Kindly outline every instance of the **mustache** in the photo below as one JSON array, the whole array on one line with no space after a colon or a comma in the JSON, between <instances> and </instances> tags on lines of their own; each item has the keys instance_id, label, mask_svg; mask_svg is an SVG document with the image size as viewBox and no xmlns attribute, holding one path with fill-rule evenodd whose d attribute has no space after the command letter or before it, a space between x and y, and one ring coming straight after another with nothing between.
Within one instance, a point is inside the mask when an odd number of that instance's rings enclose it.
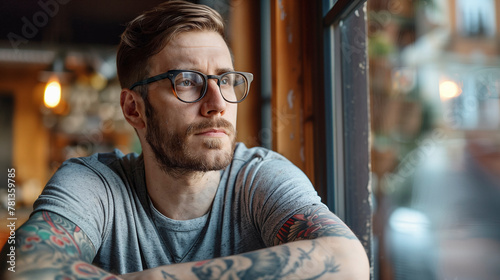
<instances>
[{"instance_id":1,"label":"mustache","mask_svg":"<svg viewBox=\"0 0 500 280\"><path fill-rule=\"evenodd\" d=\"M234 135L235 131L235 129L233 125L228 121L224 119L213 119L211 120L205 120L189 125L186 131L186 136L193 135L201 132L207 129L214 128L220 128L225 129L228 134L233 135Z\"/></svg>"}]
</instances>

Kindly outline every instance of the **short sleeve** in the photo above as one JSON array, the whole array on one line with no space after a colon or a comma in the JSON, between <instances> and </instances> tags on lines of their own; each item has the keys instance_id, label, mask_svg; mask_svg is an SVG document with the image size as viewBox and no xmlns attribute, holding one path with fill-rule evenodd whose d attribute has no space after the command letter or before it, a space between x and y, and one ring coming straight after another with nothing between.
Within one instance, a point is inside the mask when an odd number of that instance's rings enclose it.
<instances>
[{"instance_id":1,"label":"short sleeve","mask_svg":"<svg viewBox=\"0 0 500 280\"><path fill-rule=\"evenodd\" d=\"M49 181L39 197L34 204L34 212L44 210L53 212L66 218L82 229L92 242L96 250L100 247L103 236L106 231L106 217L112 214L113 200L109 198L108 188L109 184L104 176L93 167L81 159L76 158L65 161ZM100 169L105 169L106 165L102 165Z\"/></svg>"},{"instance_id":2,"label":"short sleeve","mask_svg":"<svg viewBox=\"0 0 500 280\"><path fill-rule=\"evenodd\" d=\"M260 158L254 158L245 166L241 169L239 180L244 186L244 203L247 207L248 218L254 223L255 228L259 231L266 246L272 246L275 238L279 230L288 219L305 208L315 206L322 205L321 200L309 179L301 170L285 158L277 154Z\"/></svg>"}]
</instances>

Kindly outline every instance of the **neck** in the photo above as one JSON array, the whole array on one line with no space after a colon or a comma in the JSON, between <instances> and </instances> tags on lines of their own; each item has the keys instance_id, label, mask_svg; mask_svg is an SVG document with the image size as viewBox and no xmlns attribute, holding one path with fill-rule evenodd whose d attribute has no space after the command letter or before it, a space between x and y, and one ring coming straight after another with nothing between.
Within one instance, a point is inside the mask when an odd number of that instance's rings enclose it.
<instances>
[{"instance_id":1,"label":"neck","mask_svg":"<svg viewBox=\"0 0 500 280\"><path fill-rule=\"evenodd\" d=\"M200 217L207 213L210 209L216 193L220 179L220 171L200 172L196 171L171 174L161 169L157 163L153 156L144 156L145 171L147 190L154 206L160 213L172 219L179 220L186 220Z\"/></svg>"}]
</instances>

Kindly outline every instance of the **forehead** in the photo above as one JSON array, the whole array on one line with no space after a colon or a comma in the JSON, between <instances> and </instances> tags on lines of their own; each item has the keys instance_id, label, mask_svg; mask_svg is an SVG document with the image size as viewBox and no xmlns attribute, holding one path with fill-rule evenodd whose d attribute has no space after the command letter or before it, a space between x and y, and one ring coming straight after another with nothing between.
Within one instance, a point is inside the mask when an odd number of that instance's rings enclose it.
<instances>
[{"instance_id":1,"label":"forehead","mask_svg":"<svg viewBox=\"0 0 500 280\"><path fill-rule=\"evenodd\" d=\"M198 70L204 72L223 68L225 69L232 68L232 61L230 52L226 43L220 34L210 31L192 31L179 34L167 43L167 45L157 54L151 58L150 62L151 70L155 72L163 72L175 69Z\"/></svg>"}]
</instances>

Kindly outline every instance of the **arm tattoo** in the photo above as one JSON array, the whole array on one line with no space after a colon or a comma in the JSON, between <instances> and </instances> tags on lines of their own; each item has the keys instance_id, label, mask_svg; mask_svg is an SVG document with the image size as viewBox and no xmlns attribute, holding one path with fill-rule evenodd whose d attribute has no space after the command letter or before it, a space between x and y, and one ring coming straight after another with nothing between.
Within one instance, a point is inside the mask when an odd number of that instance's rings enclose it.
<instances>
[{"instance_id":1,"label":"arm tattoo","mask_svg":"<svg viewBox=\"0 0 500 280\"><path fill-rule=\"evenodd\" d=\"M27 252L42 249L46 251L65 253L69 256L77 257L89 262L93 259L94 250L86 235L82 232L80 228L64 218L58 215L45 211L37 213L30 219L30 221L20 228L19 233L22 237L20 241L20 246L21 252Z\"/></svg>"},{"instance_id":2,"label":"arm tattoo","mask_svg":"<svg viewBox=\"0 0 500 280\"><path fill-rule=\"evenodd\" d=\"M161 272L164 280L180 280L174 276L176 275L174 275L170 274L163 270Z\"/></svg>"},{"instance_id":3,"label":"arm tattoo","mask_svg":"<svg viewBox=\"0 0 500 280\"><path fill-rule=\"evenodd\" d=\"M240 256L244 257L238 261L231 259L217 259L199 262L193 266L192 271L200 280L231 279L300 279L298 278L293 278L299 270L309 269L316 272L310 278L306 278L311 280L318 279L326 274L334 273L339 271L339 265L336 264L333 258L327 258L323 261L312 258L312 253L318 249L315 241L313 239L311 247L306 250L302 249L291 250L288 246L275 247L265 251L258 251L246 253Z\"/></svg>"},{"instance_id":4,"label":"arm tattoo","mask_svg":"<svg viewBox=\"0 0 500 280\"><path fill-rule=\"evenodd\" d=\"M291 241L313 239L324 236L343 237L350 239L356 239L356 237L348 227L335 215L326 208L320 207L322 208L311 209L307 209L304 213L295 215L285 222L285 223L279 231L275 239L275 245L283 244Z\"/></svg>"},{"instance_id":5,"label":"arm tattoo","mask_svg":"<svg viewBox=\"0 0 500 280\"><path fill-rule=\"evenodd\" d=\"M192 267L192 271L200 280L227 279L301 279L298 275L308 274L307 279L314 280L334 274L340 271L340 266L331 255L325 254L325 250L315 238L327 236L336 237L343 237L349 239L357 239L351 231L340 219L326 208L319 207L315 209L308 209L303 213L292 216L281 228L275 239L275 245L282 245L262 250L242 254L240 258L224 258L198 262ZM310 243L304 243L297 247L285 243L299 240L310 240Z\"/></svg>"},{"instance_id":6,"label":"arm tattoo","mask_svg":"<svg viewBox=\"0 0 500 280\"><path fill-rule=\"evenodd\" d=\"M34 214L27 223L20 228L17 234L19 240L18 249L21 257L18 264L19 270L19 276L24 279L38 279L42 274L47 273L54 275L55 279L119 279L114 276L111 276L104 271L90 264L95 254L95 250L91 242L78 226L66 219L56 214L45 211L41 211Z\"/></svg>"}]
</instances>

